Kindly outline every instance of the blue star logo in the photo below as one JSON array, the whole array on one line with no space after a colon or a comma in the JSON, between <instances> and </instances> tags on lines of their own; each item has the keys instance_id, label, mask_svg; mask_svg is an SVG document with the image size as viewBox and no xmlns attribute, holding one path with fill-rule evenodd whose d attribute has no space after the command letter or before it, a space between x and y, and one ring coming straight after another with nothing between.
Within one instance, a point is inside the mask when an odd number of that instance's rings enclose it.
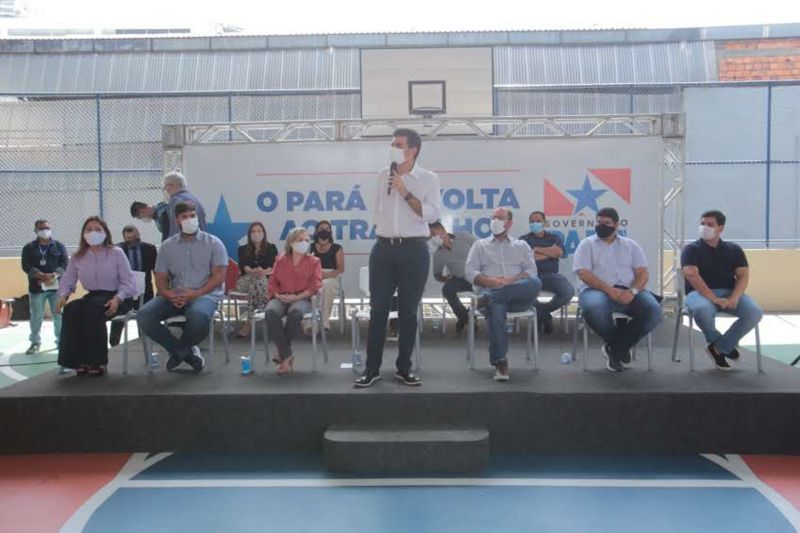
<instances>
[{"instance_id":1,"label":"blue star logo","mask_svg":"<svg viewBox=\"0 0 800 533\"><path fill-rule=\"evenodd\" d=\"M225 200L224 195L221 194L217 207L213 222L207 222L207 232L214 235L223 241L230 259L238 260L238 252L239 240L246 235L250 222L232 222Z\"/></svg>"},{"instance_id":2,"label":"blue star logo","mask_svg":"<svg viewBox=\"0 0 800 533\"><path fill-rule=\"evenodd\" d=\"M582 188L580 189L566 190L569 194L576 198L576 206L573 214L577 214L583 209L588 207L595 212L599 212L599 208L597 204L597 198L606 193L608 189L592 189L588 176L586 176Z\"/></svg>"}]
</instances>

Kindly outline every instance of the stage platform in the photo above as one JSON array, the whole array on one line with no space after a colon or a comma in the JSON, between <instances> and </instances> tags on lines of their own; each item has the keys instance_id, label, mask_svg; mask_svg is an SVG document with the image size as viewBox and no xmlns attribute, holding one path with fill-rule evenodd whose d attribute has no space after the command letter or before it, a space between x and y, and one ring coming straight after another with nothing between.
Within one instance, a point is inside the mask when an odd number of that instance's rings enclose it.
<instances>
[{"instance_id":1,"label":"stage platform","mask_svg":"<svg viewBox=\"0 0 800 533\"><path fill-rule=\"evenodd\" d=\"M321 451L324 431L331 425L364 426L390 425L412 427L480 426L488 428L491 452L632 453L717 453L800 454L800 370L764 357L764 374L756 373L754 353L744 351L735 371L724 373L713 369L697 335L697 371L689 372L685 330L679 352L684 358L677 364L670 360L672 320L665 320L654 335L654 371L647 372L646 351L642 346L632 368L619 375L606 371L596 336L590 336L589 371L583 373L580 356L571 364L560 364L560 354L571 349L571 340L557 324L557 333L542 337L536 372L525 361L524 334L515 336L510 351L511 382L493 382L483 330L477 335L476 370L468 370L465 334L457 335L451 326L445 336L426 327L422 340L423 353L422 388L409 388L393 380L396 343L387 343L382 381L365 391L352 389L353 371L339 367L351 360L349 336L331 333L329 363L323 363L321 351L317 373L311 371L311 342L305 338L295 344L296 364L292 375L276 376L274 364L266 365L260 339L256 375L241 376L239 357L249 351L249 343L231 339L231 362L226 365L219 336L213 370L196 375L188 369L170 374L162 368L149 375L144 367L141 346L136 340L131 347L129 375L122 375L122 349L113 349L109 375L101 378L62 376L53 371L0 390L0 416L4 437L0 442L1 453L205 451Z\"/></svg>"}]
</instances>

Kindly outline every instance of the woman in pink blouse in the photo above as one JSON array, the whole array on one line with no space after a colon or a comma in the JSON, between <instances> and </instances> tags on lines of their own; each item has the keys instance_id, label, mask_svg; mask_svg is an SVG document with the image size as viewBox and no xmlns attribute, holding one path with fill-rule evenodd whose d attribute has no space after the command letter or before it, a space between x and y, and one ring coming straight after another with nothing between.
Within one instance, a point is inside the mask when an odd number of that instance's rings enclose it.
<instances>
[{"instance_id":1,"label":"woman in pink blouse","mask_svg":"<svg viewBox=\"0 0 800 533\"><path fill-rule=\"evenodd\" d=\"M279 375L286 374L292 370L293 360L291 341L300 335L303 315L312 311L311 297L317 294L322 286L321 265L319 259L308 254L310 246L309 234L302 228L295 228L289 232L285 245L285 252L276 259L268 285L266 313L269 334L275 343L278 351L277 357L273 360L279 365L277 371ZM284 314L287 317L285 327L282 321Z\"/></svg>"},{"instance_id":2,"label":"woman in pink blouse","mask_svg":"<svg viewBox=\"0 0 800 533\"><path fill-rule=\"evenodd\" d=\"M136 283L125 254L121 249L113 246L107 225L100 217L92 216L84 222L78 251L72 257L60 282L56 312L63 312L62 333L60 338L58 362L62 367L75 369L78 375L100 376L106 373L108 358L107 332L105 322L115 315L127 312L131 304L125 301L137 295ZM74 292L78 281L88 293L81 298L66 304L69 295Z\"/></svg>"}]
</instances>

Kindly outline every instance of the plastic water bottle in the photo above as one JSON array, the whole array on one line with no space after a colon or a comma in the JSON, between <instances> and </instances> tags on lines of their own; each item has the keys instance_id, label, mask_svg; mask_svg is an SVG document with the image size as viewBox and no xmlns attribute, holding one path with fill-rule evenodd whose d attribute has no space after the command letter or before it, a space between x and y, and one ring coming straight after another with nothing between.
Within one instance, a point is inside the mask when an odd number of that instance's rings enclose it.
<instances>
[{"instance_id":1,"label":"plastic water bottle","mask_svg":"<svg viewBox=\"0 0 800 533\"><path fill-rule=\"evenodd\" d=\"M150 353L148 360L149 367L152 369L157 369L160 365L159 356L158 352L154 351Z\"/></svg>"},{"instance_id":2,"label":"plastic water bottle","mask_svg":"<svg viewBox=\"0 0 800 533\"><path fill-rule=\"evenodd\" d=\"M241 369L242 375L248 375L253 373L252 367L252 363L251 359L249 355L245 355L240 358L241 362Z\"/></svg>"},{"instance_id":3,"label":"plastic water bottle","mask_svg":"<svg viewBox=\"0 0 800 533\"><path fill-rule=\"evenodd\" d=\"M561 354L560 359L560 363L563 364L570 364L572 361L572 357L570 353L566 352Z\"/></svg>"}]
</instances>

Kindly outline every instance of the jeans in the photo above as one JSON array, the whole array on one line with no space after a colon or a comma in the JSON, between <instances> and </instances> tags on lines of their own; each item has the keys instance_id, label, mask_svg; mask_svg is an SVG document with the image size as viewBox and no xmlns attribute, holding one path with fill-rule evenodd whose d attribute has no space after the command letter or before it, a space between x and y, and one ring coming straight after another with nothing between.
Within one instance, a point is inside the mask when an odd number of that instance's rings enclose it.
<instances>
[{"instance_id":1,"label":"jeans","mask_svg":"<svg viewBox=\"0 0 800 533\"><path fill-rule=\"evenodd\" d=\"M484 312L487 324L487 333L489 341L489 349L490 363L494 365L501 360L505 360L508 350L508 334L506 327L507 313L525 311L531 309L541 288L541 281L537 278L525 278L504 287L493 289L486 289L481 291L481 296L488 296L488 303Z\"/></svg>"},{"instance_id":2,"label":"jeans","mask_svg":"<svg viewBox=\"0 0 800 533\"><path fill-rule=\"evenodd\" d=\"M182 308L177 308L168 299L158 296L146 304L137 313L137 323L140 331L166 349L171 356L183 361L191 352L191 347L197 345L209 335L211 320L218 306L217 300L209 296L203 296L190 302ZM176 338L162 322L169 318L181 315L186 317L181 338Z\"/></svg>"},{"instance_id":3,"label":"jeans","mask_svg":"<svg viewBox=\"0 0 800 533\"><path fill-rule=\"evenodd\" d=\"M566 277L558 273L540 273L539 278L542 284L541 290L553 293L554 295L551 301L546 303L535 302L538 313L539 320L548 321L552 319L551 313L560 309L565 305L568 304L575 293L575 289Z\"/></svg>"},{"instance_id":4,"label":"jeans","mask_svg":"<svg viewBox=\"0 0 800 533\"><path fill-rule=\"evenodd\" d=\"M372 249L369 260L370 318L368 333L366 371L377 372L381 367L388 317L394 293L398 291L398 318L399 325L398 356L395 364L399 371L408 372L411 368L411 357L416 340L417 312L427 279L430 267L430 259L427 244L423 239L405 241L395 245L378 240Z\"/></svg>"},{"instance_id":5,"label":"jeans","mask_svg":"<svg viewBox=\"0 0 800 533\"><path fill-rule=\"evenodd\" d=\"M301 335L302 320L304 315L312 311L311 299L300 300L287 304L275 298L268 302L265 311L265 315L268 326L268 332L270 337L274 342L277 348L279 357L282 361L292 355L291 341ZM285 326L282 319L285 314L287 318Z\"/></svg>"},{"instance_id":6,"label":"jeans","mask_svg":"<svg viewBox=\"0 0 800 533\"><path fill-rule=\"evenodd\" d=\"M41 344L41 339L40 332L45 312L45 302L49 303L50 312L52 316L53 320L56 344L58 346L60 337L62 324L62 315L55 312L56 304L58 298L56 290L37 293L29 293L30 323L30 334L29 339L32 344Z\"/></svg>"},{"instance_id":7,"label":"jeans","mask_svg":"<svg viewBox=\"0 0 800 533\"><path fill-rule=\"evenodd\" d=\"M453 277L444 283L442 289L442 293L456 316L459 322L466 323L468 320L468 314L467 310L458 297L457 293L471 291L473 290L472 284L461 278Z\"/></svg>"},{"instance_id":8,"label":"jeans","mask_svg":"<svg viewBox=\"0 0 800 533\"><path fill-rule=\"evenodd\" d=\"M714 345L717 350L724 354L730 354L744 336L757 325L763 316L763 312L754 299L745 294L741 295L737 307L733 310L724 310L724 312L739 317L723 335L715 328L715 319L719 309L697 291L693 291L687 295L685 302L688 311L703 333L707 342ZM717 297L726 298L732 293L732 289L711 289Z\"/></svg>"},{"instance_id":9,"label":"jeans","mask_svg":"<svg viewBox=\"0 0 800 533\"><path fill-rule=\"evenodd\" d=\"M587 324L610 346L610 351L618 358L628 351L659 324L663 317L663 311L660 305L651 293L645 290L639 293L632 302L626 305L615 302L602 291L595 289L586 289L579 295L579 303L582 315ZM623 325L616 325L612 317L612 312L621 312L631 316L632 320Z\"/></svg>"}]
</instances>

